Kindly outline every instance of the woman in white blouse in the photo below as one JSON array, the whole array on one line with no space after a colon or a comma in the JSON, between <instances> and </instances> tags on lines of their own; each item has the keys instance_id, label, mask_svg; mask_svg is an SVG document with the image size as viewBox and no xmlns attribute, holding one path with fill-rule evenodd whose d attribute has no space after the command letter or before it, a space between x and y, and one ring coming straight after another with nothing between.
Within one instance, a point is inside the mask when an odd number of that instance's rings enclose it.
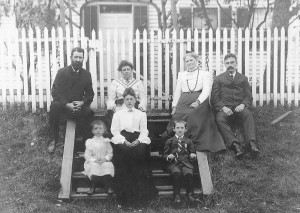
<instances>
[{"instance_id":1,"label":"woman in white blouse","mask_svg":"<svg viewBox=\"0 0 300 213\"><path fill-rule=\"evenodd\" d=\"M113 135L111 141L115 144L114 149L114 164L116 169L115 178L115 191L119 200L124 202L130 200L151 198L157 194L157 191L151 180L151 175L148 168L149 152L148 146L151 142L148 136L146 113L134 108L136 101L136 96L134 90L131 88L126 88L123 94L125 107L117 111L113 116L111 128L111 132Z\"/></svg>"},{"instance_id":2,"label":"woman in white blouse","mask_svg":"<svg viewBox=\"0 0 300 213\"><path fill-rule=\"evenodd\" d=\"M189 53L185 55L184 59L187 69L186 71L179 72L172 104L172 118L168 125L166 134L170 137L173 133L173 121L182 119L187 122L187 132L184 134L189 138L191 138L197 151L206 151L217 152L225 149L224 142L217 128L214 117L209 104L209 96L211 92L212 84L212 78L209 72L203 71L198 65L198 55L194 53Z\"/></svg>"},{"instance_id":3,"label":"woman in white blouse","mask_svg":"<svg viewBox=\"0 0 300 213\"><path fill-rule=\"evenodd\" d=\"M118 71L121 73L121 77L114 80L111 83L108 90L108 94L107 107L108 113L106 114L106 118L108 122L108 126L110 129L111 118L112 120L113 113L125 107L123 94L126 88L127 88L131 87L134 91L136 95L137 101L135 107L136 108L141 110L142 111L146 111L147 105L147 95L142 81L137 79L133 78L133 72L134 68L133 64L125 60L121 61L118 67Z\"/></svg>"}]
</instances>

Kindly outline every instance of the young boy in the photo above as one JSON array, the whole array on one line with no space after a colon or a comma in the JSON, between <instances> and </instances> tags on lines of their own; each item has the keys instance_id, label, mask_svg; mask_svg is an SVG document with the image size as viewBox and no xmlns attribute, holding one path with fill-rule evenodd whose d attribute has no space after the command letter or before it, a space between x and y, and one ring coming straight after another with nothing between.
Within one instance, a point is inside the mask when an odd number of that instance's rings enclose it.
<instances>
[{"instance_id":1,"label":"young boy","mask_svg":"<svg viewBox=\"0 0 300 213\"><path fill-rule=\"evenodd\" d=\"M168 170L172 177L173 187L174 203L177 204L181 202L180 197L180 184L181 176L184 176L186 188L187 198L189 202L193 202L197 200L192 197L193 191L193 169L194 167L192 161L196 160L195 148L192 140L184 136L184 134L187 130L186 126L186 122L182 120L174 121L174 126L173 128L175 132L175 136L167 140L164 149L164 157L168 162Z\"/></svg>"}]
</instances>

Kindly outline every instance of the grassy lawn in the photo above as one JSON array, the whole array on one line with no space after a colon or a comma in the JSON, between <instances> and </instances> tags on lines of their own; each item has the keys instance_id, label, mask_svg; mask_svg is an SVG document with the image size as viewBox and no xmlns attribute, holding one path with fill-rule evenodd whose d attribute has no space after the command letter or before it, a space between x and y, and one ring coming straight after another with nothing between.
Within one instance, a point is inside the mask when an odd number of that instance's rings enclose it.
<instances>
[{"instance_id":1,"label":"grassy lawn","mask_svg":"<svg viewBox=\"0 0 300 213\"><path fill-rule=\"evenodd\" d=\"M158 198L140 207L143 212L223 212L300 212L300 109L294 109L293 113L276 125L271 126L270 122L288 110L284 108L274 109L266 107L262 108L257 107L254 112L257 128L257 133L261 154L256 160L246 156L243 160L235 160L231 151L218 155L209 154L209 161L211 166L215 191L213 195L205 199L195 206L183 206L177 210L171 206L171 198ZM0 175L0 212L106 212L133 212L133 209L118 210L114 200L74 200L66 202L59 202L57 198L59 187L60 172L63 148L61 143L55 153L51 156L46 152L48 138L46 117L44 113L32 114L17 110L6 112L0 111L0 162L1 166Z\"/></svg>"}]
</instances>

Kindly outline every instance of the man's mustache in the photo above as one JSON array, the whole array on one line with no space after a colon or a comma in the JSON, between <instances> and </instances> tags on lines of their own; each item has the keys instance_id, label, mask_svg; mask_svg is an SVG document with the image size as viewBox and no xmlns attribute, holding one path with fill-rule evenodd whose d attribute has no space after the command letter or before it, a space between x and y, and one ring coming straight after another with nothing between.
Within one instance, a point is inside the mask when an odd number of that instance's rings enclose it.
<instances>
[{"instance_id":1,"label":"man's mustache","mask_svg":"<svg viewBox=\"0 0 300 213\"><path fill-rule=\"evenodd\" d=\"M232 69L234 69L234 67L229 66L227 69L227 70Z\"/></svg>"}]
</instances>

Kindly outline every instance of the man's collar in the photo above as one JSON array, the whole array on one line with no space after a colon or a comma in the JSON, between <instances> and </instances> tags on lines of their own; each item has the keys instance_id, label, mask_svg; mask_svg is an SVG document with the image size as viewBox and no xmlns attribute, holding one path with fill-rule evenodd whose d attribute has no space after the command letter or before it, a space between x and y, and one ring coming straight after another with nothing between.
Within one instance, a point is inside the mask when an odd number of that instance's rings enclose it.
<instances>
[{"instance_id":1,"label":"man's collar","mask_svg":"<svg viewBox=\"0 0 300 213\"><path fill-rule=\"evenodd\" d=\"M183 139L185 137L183 136L177 136L175 133L176 138L179 139L179 138Z\"/></svg>"},{"instance_id":2,"label":"man's collar","mask_svg":"<svg viewBox=\"0 0 300 213\"><path fill-rule=\"evenodd\" d=\"M237 72L236 69L234 73L232 73L228 72L228 73L231 77L232 74L234 78Z\"/></svg>"},{"instance_id":3,"label":"man's collar","mask_svg":"<svg viewBox=\"0 0 300 213\"><path fill-rule=\"evenodd\" d=\"M72 69L73 72L79 73L80 69L76 71L72 65L70 65Z\"/></svg>"}]
</instances>

